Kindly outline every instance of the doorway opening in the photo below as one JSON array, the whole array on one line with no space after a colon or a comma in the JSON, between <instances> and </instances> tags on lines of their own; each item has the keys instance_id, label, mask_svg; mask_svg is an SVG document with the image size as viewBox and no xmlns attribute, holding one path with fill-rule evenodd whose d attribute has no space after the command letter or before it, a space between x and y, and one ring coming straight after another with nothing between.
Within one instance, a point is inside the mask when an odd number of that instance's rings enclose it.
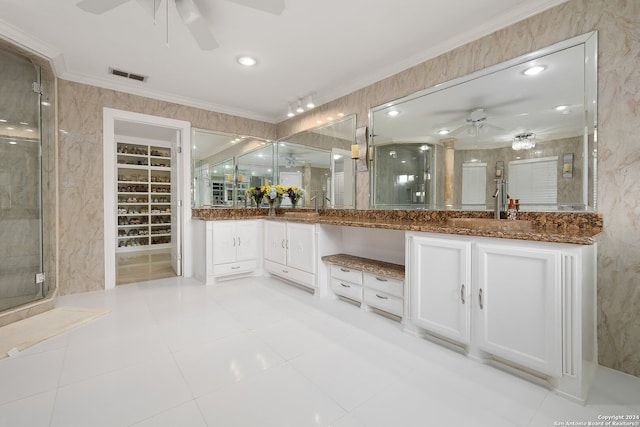
<instances>
[{"instance_id":1,"label":"doorway opening","mask_svg":"<svg viewBox=\"0 0 640 427\"><path fill-rule=\"evenodd\" d=\"M105 137L104 141L105 173L105 289L120 285L184 275L183 260L183 248L189 245L184 241L185 231L190 214L185 211L185 205L190 207L190 201L184 202L184 198L190 198L189 179L184 177L185 166L190 175L188 150L182 150L183 146L190 147L190 123L117 110L105 109Z\"/></svg>"}]
</instances>

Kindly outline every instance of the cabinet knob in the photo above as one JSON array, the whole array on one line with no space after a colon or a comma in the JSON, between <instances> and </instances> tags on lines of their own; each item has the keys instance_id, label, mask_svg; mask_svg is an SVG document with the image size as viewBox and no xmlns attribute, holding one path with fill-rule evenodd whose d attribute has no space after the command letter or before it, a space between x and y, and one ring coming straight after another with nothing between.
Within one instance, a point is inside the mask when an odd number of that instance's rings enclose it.
<instances>
[{"instance_id":1,"label":"cabinet knob","mask_svg":"<svg viewBox=\"0 0 640 427\"><path fill-rule=\"evenodd\" d=\"M282 272L286 274L290 273L289 272L288 270L283 269Z\"/></svg>"},{"instance_id":2,"label":"cabinet knob","mask_svg":"<svg viewBox=\"0 0 640 427\"><path fill-rule=\"evenodd\" d=\"M237 267L231 267L232 270L235 270L240 269L240 266L235 266Z\"/></svg>"}]
</instances>

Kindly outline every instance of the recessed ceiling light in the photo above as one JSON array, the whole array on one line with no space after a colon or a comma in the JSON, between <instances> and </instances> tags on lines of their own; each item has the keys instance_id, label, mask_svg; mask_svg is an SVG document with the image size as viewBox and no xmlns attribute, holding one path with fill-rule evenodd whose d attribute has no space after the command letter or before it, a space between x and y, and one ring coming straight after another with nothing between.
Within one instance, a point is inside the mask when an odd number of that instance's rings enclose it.
<instances>
[{"instance_id":1,"label":"recessed ceiling light","mask_svg":"<svg viewBox=\"0 0 640 427\"><path fill-rule=\"evenodd\" d=\"M19 124L24 125L28 125L29 123L22 121L20 122L19 123Z\"/></svg>"},{"instance_id":2,"label":"recessed ceiling light","mask_svg":"<svg viewBox=\"0 0 640 427\"><path fill-rule=\"evenodd\" d=\"M237 58L237 62L242 65L247 67L251 67L256 65L257 64L257 60L250 56L248 56L244 55L246 56L241 56Z\"/></svg>"},{"instance_id":3,"label":"recessed ceiling light","mask_svg":"<svg viewBox=\"0 0 640 427\"><path fill-rule=\"evenodd\" d=\"M18 144L17 143L16 141L9 141L9 144L14 145Z\"/></svg>"},{"instance_id":4,"label":"recessed ceiling light","mask_svg":"<svg viewBox=\"0 0 640 427\"><path fill-rule=\"evenodd\" d=\"M450 131L446 129L442 129L437 132L437 133L441 135L445 135L449 133L450 133Z\"/></svg>"},{"instance_id":5,"label":"recessed ceiling light","mask_svg":"<svg viewBox=\"0 0 640 427\"><path fill-rule=\"evenodd\" d=\"M397 110L390 110L392 111L388 111L386 114L391 117L394 117L400 114L401 113Z\"/></svg>"},{"instance_id":6,"label":"recessed ceiling light","mask_svg":"<svg viewBox=\"0 0 640 427\"><path fill-rule=\"evenodd\" d=\"M559 105L553 108L557 111L563 111L567 109L569 107L566 105Z\"/></svg>"},{"instance_id":7,"label":"recessed ceiling light","mask_svg":"<svg viewBox=\"0 0 640 427\"><path fill-rule=\"evenodd\" d=\"M5 123L8 121L5 119L0 119L0 122Z\"/></svg>"},{"instance_id":8,"label":"recessed ceiling light","mask_svg":"<svg viewBox=\"0 0 640 427\"><path fill-rule=\"evenodd\" d=\"M527 68L524 72L525 75L530 76L536 75L540 73L545 70L545 67L543 66L534 66Z\"/></svg>"}]
</instances>

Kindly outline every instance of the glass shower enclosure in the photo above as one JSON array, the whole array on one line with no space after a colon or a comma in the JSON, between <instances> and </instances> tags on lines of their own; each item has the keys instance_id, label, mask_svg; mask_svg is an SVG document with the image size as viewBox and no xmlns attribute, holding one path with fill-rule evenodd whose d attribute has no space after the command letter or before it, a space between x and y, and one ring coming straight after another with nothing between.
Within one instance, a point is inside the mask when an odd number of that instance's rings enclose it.
<instances>
[{"instance_id":1,"label":"glass shower enclosure","mask_svg":"<svg viewBox=\"0 0 640 427\"><path fill-rule=\"evenodd\" d=\"M43 298L46 292L43 262L42 157L41 118L41 69L29 59L9 50L0 47L0 312L15 307Z\"/></svg>"}]
</instances>

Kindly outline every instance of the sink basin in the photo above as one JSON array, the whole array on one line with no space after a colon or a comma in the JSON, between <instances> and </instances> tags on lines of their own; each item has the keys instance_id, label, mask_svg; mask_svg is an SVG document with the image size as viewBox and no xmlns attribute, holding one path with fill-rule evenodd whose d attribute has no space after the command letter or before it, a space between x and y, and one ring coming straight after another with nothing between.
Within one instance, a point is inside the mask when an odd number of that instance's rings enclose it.
<instances>
[{"instance_id":1,"label":"sink basin","mask_svg":"<svg viewBox=\"0 0 640 427\"><path fill-rule=\"evenodd\" d=\"M312 210L296 210L294 211L288 211L284 212L285 217L298 218L314 218L319 216L319 213Z\"/></svg>"},{"instance_id":2,"label":"sink basin","mask_svg":"<svg viewBox=\"0 0 640 427\"><path fill-rule=\"evenodd\" d=\"M511 220L479 218L448 218L448 225L455 227L486 231L511 231L524 232L533 230L531 221L521 220Z\"/></svg>"}]
</instances>

